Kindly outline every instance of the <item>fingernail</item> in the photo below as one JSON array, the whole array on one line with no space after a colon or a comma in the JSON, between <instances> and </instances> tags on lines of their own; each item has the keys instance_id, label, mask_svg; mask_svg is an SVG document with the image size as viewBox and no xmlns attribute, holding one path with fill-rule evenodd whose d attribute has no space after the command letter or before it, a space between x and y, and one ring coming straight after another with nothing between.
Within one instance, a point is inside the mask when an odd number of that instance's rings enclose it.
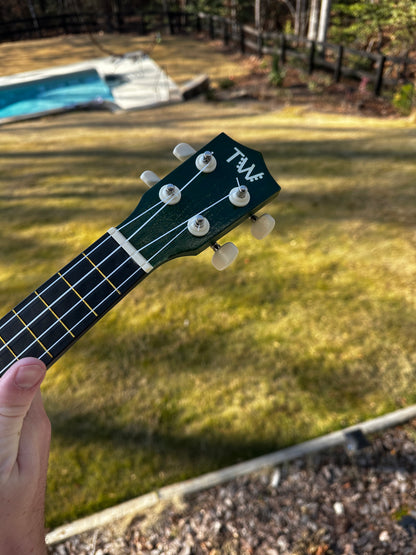
<instances>
[{"instance_id":1,"label":"fingernail","mask_svg":"<svg viewBox=\"0 0 416 555\"><path fill-rule=\"evenodd\" d=\"M41 365L33 364L30 364L20 367L16 374L15 379L15 384L22 389L29 389L33 387L40 382L44 375L45 371L44 367Z\"/></svg>"}]
</instances>

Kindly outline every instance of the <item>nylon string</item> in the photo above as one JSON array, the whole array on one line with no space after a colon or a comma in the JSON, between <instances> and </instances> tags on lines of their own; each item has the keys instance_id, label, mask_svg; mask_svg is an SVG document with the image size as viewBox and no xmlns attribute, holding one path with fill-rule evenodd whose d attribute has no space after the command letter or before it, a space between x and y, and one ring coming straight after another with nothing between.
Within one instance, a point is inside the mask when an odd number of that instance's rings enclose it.
<instances>
[{"instance_id":1,"label":"nylon string","mask_svg":"<svg viewBox=\"0 0 416 555\"><path fill-rule=\"evenodd\" d=\"M123 245L127 242L152 220L166 205L161 200L153 206L149 208L126 223L118 228L121 230L132 223L139 219L150 211L162 204L162 207L134 233L130 236L126 238L124 242L116 247L116 249L96 265L98 268L100 264L102 264L113 254L123 247ZM204 167L195 174L180 190L181 192L203 172ZM107 234L103 241L95 246L88 254L92 254L95 250L104 245L104 243L111 237ZM30 325L38 318L48 310L47 307L44 311L37 315L38 316L23 328L20 333ZM80 281L94 271L94 268L86 274L77 282L72 286L70 290L81 282ZM59 282L61 278L58 278L50 284L48 286L42 293L44 293L55 284ZM0 326L0 330L12 320L15 315L12 315L9 319ZM69 271L76 267L83 260L82 258L72 266L68 271ZM35 301L36 297L29 301L25 307L25 309L29 307L31 303ZM55 300L53 304L59 301L62 296ZM4 347L7 347L8 343L4 345ZM63 278L66 274L62 274ZM3 345L0 349L1 352ZM67 290L64 295L68 292Z\"/></svg>"},{"instance_id":2,"label":"nylon string","mask_svg":"<svg viewBox=\"0 0 416 555\"><path fill-rule=\"evenodd\" d=\"M96 269L92 269L60 296L55 300L31 321L26 324L11 340L0 347L0 351L8 346L10 342L31 325L43 314L47 312L48 310L91 273ZM149 260L151 260L167 247L183 233L186 229L187 220L171 229L142 247L145 248L158 241L159 241L179 228L185 225L183 229L160 248ZM36 344L53 327L60 322L57 320L34 341L15 357L13 361L3 369L5 371L31 347ZM64 314L60 317L61 319L68 315L77 305L87 299L89 295L103 283L107 280L104 279L89 291L87 295L76 303ZM73 331L92 312L89 312L70 329L65 332L58 341L48 348L50 350L58 344L64 336ZM128 241L142 229L163 209L168 205L164 204L149 220L125 240ZM134 218L119 229L122 229L158 206L161 203L156 204ZM227 195L204 209L201 212L202 214L229 197ZM200 170L197 174L188 181L180 190L182 191L204 171ZM117 292L114 290L96 306L91 310L95 311L110 296ZM97 267L113 255L122 246L120 245L96 266ZM140 266L136 271L127 278L119 287L121 287L137 274L140 269ZM102 242L95 247L89 254L105 243L111 237L107 235ZM107 276L107 279L123 265L131 259L128 259ZM48 286L42 293L49 289L53 284L58 282L60 277ZM25 308L36 299L34 298L27 304ZM46 351L38 357L40 358L47 354ZM82 259L69 269L73 269ZM11 317L2 327L11 321Z\"/></svg>"}]
</instances>

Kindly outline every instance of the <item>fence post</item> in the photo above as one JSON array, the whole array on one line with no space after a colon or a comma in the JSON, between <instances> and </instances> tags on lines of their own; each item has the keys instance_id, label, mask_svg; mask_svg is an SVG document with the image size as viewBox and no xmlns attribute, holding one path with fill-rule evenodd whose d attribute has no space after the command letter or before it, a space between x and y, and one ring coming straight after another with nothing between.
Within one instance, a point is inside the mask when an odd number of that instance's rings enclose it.
<instances>
[{"instance_id":1,"label":"fence post","mask_svg":"<svg viewBox=\"0 0 416 555\"><path fill-rule=\"evenodd\" d=\"M200 15L198 12L195 17L195 29L197 34L201 33L202 28L202 24Z\"/></svg>"},{"instance_id":2,"label":"fence post","mask_svg":"<svg viewBox=\"0 0 416 555\"><path fill-rule=\"evenodd\" d=\"M257 53L259 58L261 58L263 54L263 36L261 30L258 30L257 39Z\"/></svg>"},{"instance_id":3,"label":"fence post","mask_svg":"<svg viewBox=\"0 0 416 555\"><path fill-rule=\"evenodd\" d=\"M342 64L343 58L344 48L341 44L338 47L338 52L336 61L335 66L334 78L337 83L340 81L342 72Z\"/></svg>"},{"instance_id":4,"label":"fence post","mask_svg":"<svg viewBox=\"0 0 416 555\"><path fill-rule=\"evenodd\" d=\"M408 67L408 50L403 58L402 68L399 73L399 75L402 79L406 79Z\"/></svg>"},{"instance_id":5,"label":"fence post","mask_svg":"<svg viewBox=\"0 0 416 555\"><path fill-rule=\"evenodd\" d=\"M230 41L229 24L228 20L225 18L223 18L223 42L225 46L228 46Z\"/></svg>"},{"instance_id":6,"label":"fence post","mask_svg":"<svg viewBox=\"0 0 416 555\"><path fill-rule=\"evenodd\" d=\"M214 39L215 37L214 23L214 19L212 15L209 18L209 35L210 39Z\"/></svg>"},{"instance_id":7,"label":"fence post","mask_svg":"<svg viewBox=\"0 0 416 555\"><path fill-rule=\"evenodd\" d=\"M376 96L380 96L382 86L384 67L386 59L385 55L380 55L378 61L376 72L376 76L374 89L374 93Z\"/></svg>"},{"instance_id":8,"label":"fence post","mask_svg":"<svg viewBox=\"0 0 416 555\"><path fill-rule=\"evenodd\" d=\"M282 63L282 64L286 63L286 48L287 46L286 37L284 33L281 34L280 47L280 59Z\"/></svg>"},{"instance_id":9,"label":"fence post","mask_svg":"<svg viewBox=\"0 0 416 555\"><path fill-rule=\"evenodd\" d=\"M240 28L240 51L243 55L245 52L245 34L244 27L241 23Z\"/></svg>"},{"instance_id":10,"label":"fence post","mask_svg":"<svg viewBox=\"0 0 416 555\"><path fill-rule=\"evenodd\" d=\"M314 67L314 61L316 46L316 41L312 40L310 46L309 56L308 61L308 73L311 74L313 73Z\"/></svg>"},{"instance_id":11,"label":"fence post","mask_svg":"<svg viewBox=\"0 0 416 555\"><path fill-rule=\"evenodd\" d=\"M168 15L168 21L169 33L170 35L174 35L175 33L175 20L174 22L175 17L173 13L174 12L169 11L167 15Z\"/></svg>"}]
</instances>

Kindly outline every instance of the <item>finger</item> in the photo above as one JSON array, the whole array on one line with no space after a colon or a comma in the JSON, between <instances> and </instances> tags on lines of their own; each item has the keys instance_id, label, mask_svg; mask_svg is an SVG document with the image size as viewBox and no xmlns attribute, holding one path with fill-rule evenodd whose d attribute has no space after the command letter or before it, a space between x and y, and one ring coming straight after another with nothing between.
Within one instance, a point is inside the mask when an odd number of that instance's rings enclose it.
<instances>
[{"instance_id":1,"label":"finger","mask_svg":"<svg viewBox=\"0 0 416 555\"><path fill-rule=\"evenodd\" d=\"M27 474L32 475L39 467L41 475L43 473L46 481L46 473L48 462L50 440L51 438L51 427L49 419L45 411L40 391L37 388L35 396L24 420L20 438L20 443L17 458L18 469L20 474Z\"/></svg>"},{"instance_id":2,"label":"finger","mask_svg":"<svg viewBox=\"0 0 416 555\"><path fill-rule=\"evenodd\" d=\"M32 358L26 358L15 363L0 380L0 471L9 473L13 467L16 461L19 443L19 439L24 419L30 407L37 390L45 374L46 370L45 365L36 359Z\"/></svg>"}]
</instances>

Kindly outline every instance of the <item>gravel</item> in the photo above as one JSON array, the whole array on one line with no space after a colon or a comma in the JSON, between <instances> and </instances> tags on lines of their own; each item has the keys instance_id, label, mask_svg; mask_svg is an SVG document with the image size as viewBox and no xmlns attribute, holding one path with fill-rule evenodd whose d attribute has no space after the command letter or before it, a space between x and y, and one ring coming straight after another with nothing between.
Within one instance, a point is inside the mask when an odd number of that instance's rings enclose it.
<instances>
[{"instance_id":1,"label":"gravel","mask_svg":"<svg viewBox=\"0 0 416 555\"><path fill-rule=\"evenodd\" d=\"M351 436L345 447L336 448L294 461L285 465L233 480L227 483L189 496L175 503L166 504L148 513L139 515L122 530L109 527L78 536L50 548L49 553L55 555L123 555L127 554L236 555L262 554L267 555L416 555L416 420L368 438L359 435Z\"/></svg>"}]
</instances>

